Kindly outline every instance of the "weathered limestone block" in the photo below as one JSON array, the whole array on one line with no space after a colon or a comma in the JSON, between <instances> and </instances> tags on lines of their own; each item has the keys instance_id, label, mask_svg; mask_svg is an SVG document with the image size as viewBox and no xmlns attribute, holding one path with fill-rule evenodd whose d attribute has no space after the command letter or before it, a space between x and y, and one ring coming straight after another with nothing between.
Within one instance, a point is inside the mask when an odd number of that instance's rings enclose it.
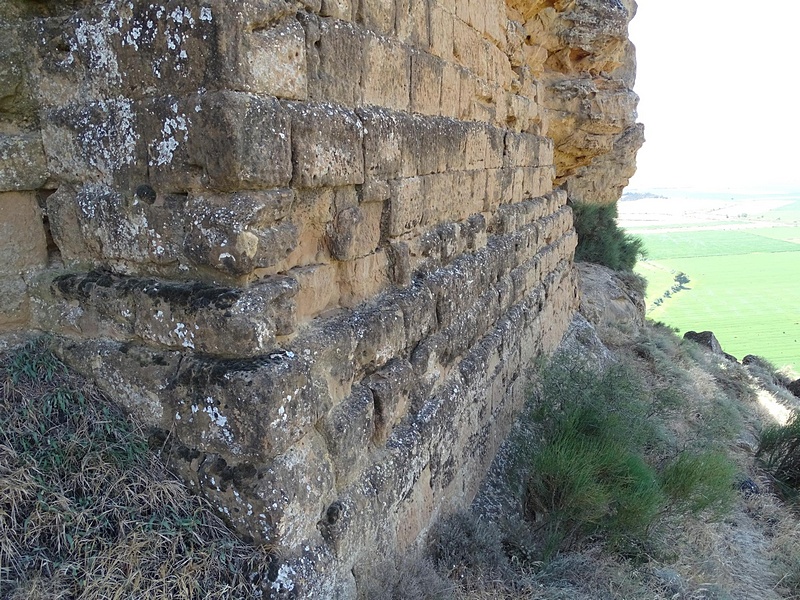
<instances>
[{"instance_id":1,"label":"weathered limestone block","mask_svg":"<svg viewBox=\"0 0 800 600\"><path fill-rule=\"evenodd\" d=\"M429 16L430 2L426 0L396 0L396 34L399 39L413 46L424 49L429 47L430 34L429 29Z\"/></svg>"},{"instance_id":2,"label":"weathered limestone block","mask_svg":"<svg viewBox=\"0 0 800 600\"><path fill-rule=\"evenodd\" d=\"M52 291L56 298L56 311L49 310L38 317L52 329L94 338L102 337L125 341L136 338L155 346L173 349L186 349L223 356L252 356L274 349L276 336L290 334L295 327L293 298L297 290L297 283L289 278L270 280L246 289L229 288L198 283L173 283L150 279L120 277L108 272L94 271L84 275L61 275L52 282Z\"/></svg>"},{"instance_id":3,"label":"weathered limestone block","mask_svg":"<svg viewBox=\"0 0 800 600\"><path fill-rule=\"evenodd\" d=\"M275 99L236 92L219 92L182 97L160 97L137 107L136 117L131 121L130 133L134 141L130 143L132 152L142 152L145 145L147 172L136 171L134 186L149 179L157 189L167 192L181 192L211 188L222 191L234 191L241 188L258 189L288 186L292 175L289 116ZM103 172L106 182L121 166L112 166ZM129 158L129 162L142 159Z\"/></svg>"},{"instance_id":4,"label":"weathered limestone block","mask_svg":"<svg viewBox=\"0 0 800 600\"><path fill-rule=\"evenodd\" d=\"M277 350L271 353L248 359L224 359L195 357L182 363L171 390L172 403L179 416L171 423L184 443L204 451L220 452L247 459L275 457L281 454L311 431L314 424L330 409L330 400L319 394L319 390L309 384L309 360L291 351Z\"/></svg>"},{"instance_id":5,"label":"weathered limestone block","mask_svg":"<svg viewBox=\"0 0 800 600\"><path fill-rule=\"evenodd\" d=\"M38 69L40 94L55 104L64 105L77 100L124 96L130 98L140 98L168 84L173 93L184 94L205 86L226 71L220 63L216 43L220 34L219 6L187 6L174 1L166 6L140 2L132 3L115 1L87 7L70 16L66 22L60 19L44 20L38 23Z\"/></svg>"},{"instance_id":6,"label":"weathered limestone block","mask_svg":"<svg viewBox=\"0 0 800 600\"><path fill-rule=\"evenodd\" d=\"M458 112L456 117L462 120L478 120L474 108L476 96L476 78L467 68L460 68L458 72L460 80L459 89L459 97Z\"/></svg>"},{"instance_id":7,"label":"weathered limestone block","mask_svg":"<svg viewBox=\"0 0 800 600\"><path fill-rule=\"evenodd\" d=\"M321 5L320 14L325 17L331 17L343 20L349 20L353 19L355 11L358 5L358 0L322 0Z\"/></svg>"},{"instance_id":8,"label":"weathered limestone block","mask_svg":"<svg viewBox=\"0 0 800 600\"><path fill-rule=\"evenodd\" d=\"M373 31L387 35L393 35L396 22L396 4L394 0L363 0L359 5L358 19L367 28Z\"/></svg>"},{"instance_id":9,"label":"weathered limestone block","mask_svg":"<svg viewBox=\"0 0 800 600\"><path fill-rule=\"evenodd\" d=\"M453 54L457 62L478 77L486 77L486 56L484 52L483 40L480 33L460 18L456 18L453 25L454 29L453 34Z\"/></svg>"},{"instance_id":10,"label":"weathered limestone block","mask_svg":"<svg viewBox=\"0 0 800 600\"><path fill-rule=\"evenodd\" d=\"M366 35L358 27L346 22L329 19L317 19L312 16L306 16L303 21L306 30L307 50L310 56L309 64L313 65L313 69L309 76L309 95L312 100L334 102L351 107L359 105L362 100L362 71L364 67L364 58Z\"/></svg>"},{"instance_id":11,"label":"weathered limestone block","mask_svg":"<svg viewBox=\"0 0 800 600\"><path fill-rule=\"evenodd\" d=\"M147 166L146 147L138 132L140 125L136 104L124 96L87 102L77 102L44 111L42 127L42 139L47 162L47 170L60 181L74 182L99 181L111 183L118 172L132 172L134 177L143 178Z\"/></svg>"},{"instance_id":12,"label":"weathered limestone block","mask_svg":"<svg viewBox=\"0 0 800 600\"><path fill-rule=\"evenodd\" d=\"M381 238L381 223L383 208L380 204L373 203L360 206L347 207L337 213L328 227L328 238L331 254L336 260L345 261L369 255L377 249Z\"/></svg>"},{"instance_id":13,"label":"weathered limestone block","mask_svg":"<svg viewBox=\"0 0 800 600\"><path fill-rule=\"evenodd\" d=\"M411 61L409 51L407 47L388 39L376 36L368 36L366 40L364 70L362 75L363 89L363 102L367 105L381 106L396 110L408 110L410 102L410 79ZM420 2L420 0L405 0L403 1Z\"/></svg>"},{"instance_id":14,"label":"weathered limestone block","mask_svg":"<svg viewBox=\"0 0 800 600\"><path fill-rule=\"evenodd\" d=\"M48 258L46 236L41 213L35 195L29 192L2 192L0 196L0 254L3 258L0 268L0 327L20 327L26 324L30 316L30 303L27 284L22 274L46 266Z\"/></svg>"},{"instance_id":15,"label":"weathered limestone block","mask_svg":"<svg viewBox=\"0 0 800 600\"><path fill-rule=\"evenodd\" d=\"M19 190L34 190L42 187L49 176L41 136L38 132L29 133L9 134L0 133L0 192Z\"/></svg>"},{"instance_id":16,"label":"weathered limestone block","mask_svg":"<svg viewBox=\"0 0 800 600\"><path fill-rule=\"evenodd\" d=\"M14 121L28 128L34 126L38 120L37 105L33 89L31 88L30 73L31 66L30 59L29 42L26 38L25 31L10 21L6 22L0 15L0 36L4 41L0 50L0 116L4 120Z\"/></svg>"},{"instance_id":17,"label":"weathered limestone block","mask_svg":"<svg viewBox=\"0 0 800 600\"><path fill-rule=\"evenodd\" d=\"M0 274L17 275L25 271L45 266L47 262L47 241L41 213L35 194L22 192L0 192L0 254L3 258L0 262Z\"/></svg>"},{"instance_id":18,"label":"weathered limestone block","mask_svg":"<svg viewBox=\"0 0 800 600\"><path fill-rule=\"evenodd\" d=\"M382 368L371 375L366 380L367 384L372 392L374 403L374 413L373 422L375 439L378 444L385 444L394 427L400 423L410 409L411 394L416 384L411 364L406 360L394 358Z\"/></svg>"},{"instance_id":19,"label":"weathered limestone block","mask_svg":"<svg viewBox=\"0 0 800 600\"><path fill-rule=\"evenodd\" d=\"M30 301L27 284L20 274L3 274L0 284L0 327L11 329L21 328L27 325L30 319Z\"/></svg>"},{"instance_id":20,"label":"weathered limestone block","mask_svg":"<svg viewBox=\"0 0 800 600\"><path fill-rule=\"evenodd\" d=\"M47 198L47 211L54 240L61 252L63 258L76 261L103 261L118 263L121 267L129 262L149 263L153 265L164 265L176 261L180 255L183 226L180 220L183 201L182 197L168 197L156 205L141 201L137 197L125 198L106 185L88 184L77 190L65 185Z\"/></svg>"},{"instance_id":21,"label":"weathered limestone block","mask_svg":"<svg viewBox=\"0 0 800 600\"><path fill-rule=\"evenodd\" d=\"M294 195L291 190L272 190L274 191L239 193L228 196L199 196L191 200L187 213L187 222L184 249L187 256L196 264L209 266L234 275L245 275L256 269L272 266L288 256L298 245L298 232L290 217Z\"/></svg>"},{"instance_id":22,"label":"weathered limestone block","mask_svg":"<svg viewBox=\"0 0 800 600\"><path fill-rule=\"evenodd\" d=\"M406 121L401 113L371 107L358 109L357 113L364 127L364 149L365 171L368 176L379 179L395 179L400 175L402 164L402 147L403 143L402 124Z\"/></svg>"},{"instance_id":23,"label":"weathered limestone block","mask_svg":"<svg viewBox=\"0 0 800 600\"><path fill-rule=\"evenodd\" d=\"M416 52L411 55L410 88L410 111L430 115L439 114L443 64L441 60L424 52Z\"/></svg>"},{"instance_id":24,"label":"weathered limestone block","mask_svg":"<svg viewBox=\"0 0 800 600\"><path fill-rule=\"evenodd\" d=\"M372 391L368 386L354 386L351 396L333 408L329 414L322 419L320 429L333 463L337 487L343 487L349 483L366 465L369 457L368 448L375 431L374 401Z\"/></svg>"},{"instance_id":25,"label":"weathered limestone block","mask_svg":"<svg viewBox=\"0 0 800 600\"><path fill-rule=\"evenodd\" d=\"M370 373L381 367L393 357L400 355L407 345L406 332L403 312L400 307L393 303L388 303L384 306L360 311L350 319L356 341L353 357L356 373Z\"/></svg>"},{"instance_id":26,"label":"weathered limestone block","mask_svg":"<svg viewBox=\"0 0 800 600\"><path fill-rule=\"evenodd\" d=\"M460 115L461 103L461 70L455 65L446 61L443 68L442 78L441 103L440 115L457 119Z\"/></svg>"},{"instance_id":27,"label":"weathered limestone block","mask_svg":"<svg viewBox=\"0 0 800 600\"><path fill-rule=\"evenodd\" d=\"M271 26L254 30L246 37L247 46L245 51L249 73L245 76L246 90L287 99L304 100L308 95L308 82L305 31L296 18L292 15Z\"/></svg>"},{"instance_id":28,"label":"weathered limestone block","mask_svg":"<svg viewBox=\"0 0 800 600\"><path fill-rule=\"evenodd\" d=\"M257 540L280 539L288 548L299 549L322 541L318 525L319 518L334 499L334 469L324 442L319 435L309 435L290 448L259 474L263 477L253 482L251 492L243 495L241 503L252 515L242 512L241 521ZM253 509L246 508L252 502Z\"/></svg>"},{"instance_id":29,"label":"weathered limestone block","mask_svg":"<svg viewBox=\"0 0 800 600\"><path fill-rule=\"evenodd\" d=\"M339 289L330 283L336 280L337 273L335 265L311 265L290 270L291 275L298 283L298 291L295 299L297 319L299 323L307 322L325 311L338 305L339 297Z\"/></svg>"},{"instance_id":30,"label":"weathered limestone block","mask_svg":"<svg viewBox=\"0 0 800 600\"><path fill-rule=\"evenodd\" d=\"M302 187L319 187L364 183L364 160L363 145L364 127L355 113L330 105L287 103L286 108L291 115L292 131L292 160L294 168L292 184Z\"/></svg>"},{"instance_id":31,"label":"weathered limestone block","mask_svg":"<svg viewBox=\"0 0 800 600\"><path fill-rule=\"evenodd\" d=\"M416 177L392 181L392 198L390 203L388 232L391 237L396 237L415 230L422 220L425 202L422 192L423 179Z\"/></svg>"},{"instance_id":32,"label":"weathered limestone block","mask_svg":"<svg viewBox=\"0 0 800 600\"><path fill-rule=\"evenodd\" d=\"M265 189L275 187L287 187L292 179L292 149L290 139L290 114L277 100L232 92L221 92L201 96L197 119L199 131L188 133L188 152L193 163L203 167L210 187L223 191L242 189Z\"/></svg>"},{"instance_id":33,"label":"weathered limestone block","mask_svg":"<svg viewBox=\"0 0 800 600\"><path fill-rule=\"evenodd\" d=\"M447 11L437 2L431 4L430 9L430 50L432 54L446 61L451 61L453 57L454 16Z\"/></svg>"},{"instance_id":34,"label":"weathered limestone block","mask_svg":"<svg viewBox=\"0 0 800 600\"><path fill-rule=\"evenodd\" d=\"M388 255L385 250L379 249L366 256L338 264L339 270L340 302L342 306L350 308L370 299L386 289L390 283Z\"/></svg>"}]
</instances>

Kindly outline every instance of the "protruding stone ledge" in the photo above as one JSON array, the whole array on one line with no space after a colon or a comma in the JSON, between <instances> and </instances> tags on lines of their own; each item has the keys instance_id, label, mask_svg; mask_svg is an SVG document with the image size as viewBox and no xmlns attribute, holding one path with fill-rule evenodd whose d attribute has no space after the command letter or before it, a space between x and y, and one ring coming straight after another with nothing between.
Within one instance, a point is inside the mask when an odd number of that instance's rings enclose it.
<instances>
[{"instance_id":1,"label":"protruding stone ledge","mask_svg":"<svg viewBox=\"0 0 800 600\"><path fill-rule=\"evenodd\" d=\"M153 279L121 276L107 271L93 271L85 274L67 274L56 277L50 287L54 303L39 310L40 326L56 331L84 337L103 337L120 341L136 341L163 349L181 349L221 356L250 356L262 354L276 348L276 337L291 334L295 331L294 297L297 292L297 282L289 277L274 278L249 288L234 288L196 282L172 282Z\"/></svg>"}]
</instances>

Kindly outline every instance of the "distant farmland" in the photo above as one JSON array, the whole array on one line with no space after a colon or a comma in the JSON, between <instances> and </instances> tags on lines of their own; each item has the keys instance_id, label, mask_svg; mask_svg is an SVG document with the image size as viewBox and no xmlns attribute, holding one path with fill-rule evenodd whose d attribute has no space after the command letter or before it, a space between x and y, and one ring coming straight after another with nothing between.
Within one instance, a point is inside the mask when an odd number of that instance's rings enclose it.
<instances>
[{"instance_id":1,"label":"distant farmland","mask_svg":"<svg viewBox=\"0 0 800 600\"><path fill-rule=\"evenodd\" d=\"M788 365L796 372L800 371L800 195L784 197L778 203L772 195L763 205L751 197L728 199L709 198L673 200L655 199L620 204L620 221L622 226L643 239L649 257L637 265L636 271L648 279L648 317L676 327L683 333L689 330L712 330L725 350L740 359L748 353L765 357L779 367ZM683 273L688 281L682 284L675 278ZM657 222L650 216L660 211Z\"/></svg>"}]
</instances>

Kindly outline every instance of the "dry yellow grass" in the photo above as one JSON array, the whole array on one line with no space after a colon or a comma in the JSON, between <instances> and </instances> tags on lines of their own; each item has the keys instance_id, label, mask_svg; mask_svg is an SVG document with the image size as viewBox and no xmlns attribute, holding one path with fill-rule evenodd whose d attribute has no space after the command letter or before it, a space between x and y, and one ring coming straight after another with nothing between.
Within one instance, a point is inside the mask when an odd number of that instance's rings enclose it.
<instances>
[{"instance_id":1,"label":"dry yellow grass","mask_svg":"<svg viewBox=\"0 0 800 600\"><path fill-rule=\"evenodd\" d=\"M13 349L0 358L0 528L0 600L81 598L85 600L255 598L262 594L260 584L272 559L265 551L250 547L236 539L206 504L192 494L167 471L156 455L149 451L143 434L91 385L72 374L50 354L42 341Z\"/></svg>"}]
</instances>

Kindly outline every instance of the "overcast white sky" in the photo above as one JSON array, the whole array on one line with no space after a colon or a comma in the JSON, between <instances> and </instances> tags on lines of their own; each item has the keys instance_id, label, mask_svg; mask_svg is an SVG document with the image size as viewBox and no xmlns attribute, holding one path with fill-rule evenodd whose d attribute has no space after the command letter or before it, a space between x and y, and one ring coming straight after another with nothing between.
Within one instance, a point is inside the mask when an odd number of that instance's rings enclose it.
<instances>
[{"instance_id":1,"label":"overcast white sky","mask_svg":"<svg viewBox=\"0 0 800 600\"><path fill-rule=\"evenodd\" d=\"M690 187L718 191L750 191L774 188L800 188L800 0L773 0L762 2L735 0L638 0L639 10L630 27L630 35L637 48L637 81L635 89L640 97L639 120L645 124L647 141L637 157L638 170L629 188Z\"/></svg>"}]
</instances>

